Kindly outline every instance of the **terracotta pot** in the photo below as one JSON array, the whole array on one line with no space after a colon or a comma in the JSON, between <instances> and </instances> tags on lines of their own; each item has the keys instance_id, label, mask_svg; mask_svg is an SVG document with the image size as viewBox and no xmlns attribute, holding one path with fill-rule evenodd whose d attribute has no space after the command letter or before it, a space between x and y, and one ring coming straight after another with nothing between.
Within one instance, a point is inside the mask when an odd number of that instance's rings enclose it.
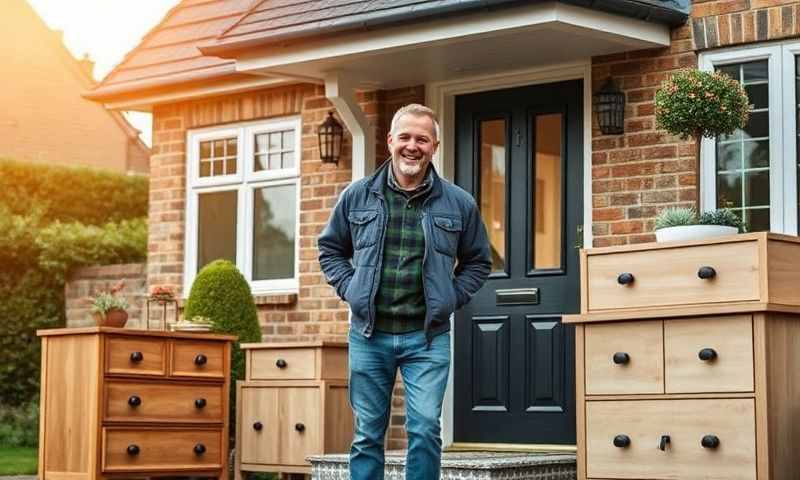
<instances>
[{"instance_id":1,"label":"terracotta pot","mask_svg":"<svg viewBox=\"0 0 800 480\"><path fill-rule=\"evenodd\" d=\"M125 310L119 309L110 309L104 316L100 313L94 313L93 315L98 326L108 327L123 328L128 318L128 314Z\"/></svg>"}]
</instances>

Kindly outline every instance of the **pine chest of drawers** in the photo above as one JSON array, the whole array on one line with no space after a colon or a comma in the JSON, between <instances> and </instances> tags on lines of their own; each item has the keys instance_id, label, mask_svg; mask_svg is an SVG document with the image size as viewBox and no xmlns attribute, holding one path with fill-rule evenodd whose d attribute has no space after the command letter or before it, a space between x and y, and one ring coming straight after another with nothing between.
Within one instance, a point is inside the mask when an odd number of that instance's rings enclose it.
<instances>
[{"instance_id":1,"label":"pine chest of drawers","mask_svg":"<svg viewBox=\"0 0 800 480\"><path fill-rule=\"evenodd\" d=\"M576 378L578 479L695 480L795 480L800 478L800 468L792 450L800 441L800 416L796 413L800 400L800 239L758 232L697 242L654 244L584 250L581 255L582 281L582 314L565 317L565 323L576 324Z\"/></svg>"},{"instance_id":2,"label":"pine chest of drawers","mask_svg":"<svg viewBox=\"0 0 800 480\"><path fill-rule=\"evenodd\" d=\"M311 455L348 452L353 433L353 418L348 399L348 352L346 343L326 341L276 344L272 343L242 344L246 359L245 380L237 382L237 441L235 474L238 479L244 471L295 473L311 474L311 465L304 459Z\"/></svg>"},{"instance_id":3,"label":"pine chest of drawers","mask_svg":"<svg viewBox=\"0 0 800 480\"><path fill-rule=\"evenodd\" d=\"M98 327L87 328L40 330L37 334L42 337L42 363L40 421L39 478L45 480L71 480L122 477L180 476L200 476L227 477L229 379L230 375L230 343L236 337L211 334L185 334Z\"/></svg>"}]
</instances>

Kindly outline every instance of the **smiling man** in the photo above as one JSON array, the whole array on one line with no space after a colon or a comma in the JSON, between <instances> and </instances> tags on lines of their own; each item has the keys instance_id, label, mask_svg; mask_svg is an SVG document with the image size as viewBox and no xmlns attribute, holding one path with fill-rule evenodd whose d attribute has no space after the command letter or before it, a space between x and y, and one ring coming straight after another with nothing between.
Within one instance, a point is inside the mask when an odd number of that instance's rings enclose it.
<instances>
[{"instance_id":1,"label":"smiling man","mask_svg":"<svg viewBox=\"0 0 800 480\"><path fill-rule=\"evenodd\" d=\"M321 267L329 283L350 306L351 322L349 338L350 400L355 420L355 432L350 455L350 475L352 480L378 480L384 478L384 436L389 422L392 390L398 368L405 384L408 443L406 480L434 480L439 478L441 458L441 408L450 367L450 315L469 301L488 277L491 265L487 235L476 204L471 195L439 177L431 162L439 144L435 112L425 106L412 104L399 109L394 116L387 140L391 158L371 176L354 183L344 191L318 241Z\"/></svg>"}]
</instances>

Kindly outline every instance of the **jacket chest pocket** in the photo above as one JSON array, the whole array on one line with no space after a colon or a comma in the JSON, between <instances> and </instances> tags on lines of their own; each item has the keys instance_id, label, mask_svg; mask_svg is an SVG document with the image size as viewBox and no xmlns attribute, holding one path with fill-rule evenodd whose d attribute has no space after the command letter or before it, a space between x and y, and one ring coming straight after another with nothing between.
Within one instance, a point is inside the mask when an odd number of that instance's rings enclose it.
<instances>
[{"instance_id":1,"label":"jacket chest pocket","mask_svg":"<svg viewBox=\"0 0 800 480\"><path fill-rule=\"evenodd\" d=\"M433 229L433 242L435 250L448 256L455 257L457 252L459 237L463 229L463 225L461 219L447 216L439 216L434 214L432 216L434 228Z\"/></svg>"},{"instance_id":2,"label":"jacket chest pocket","mask_svg":"<svg viewBox=\"0 0 800 480\"><path fill-rule=\"evenodd\" d=\"M348 213L348 219L350 226L351 236L354 250L358 250L364 248L374 245L377 241L378 233L378 222L376 220L378 214L377 210L353 210Z\"/></svg>"}]
</instances>

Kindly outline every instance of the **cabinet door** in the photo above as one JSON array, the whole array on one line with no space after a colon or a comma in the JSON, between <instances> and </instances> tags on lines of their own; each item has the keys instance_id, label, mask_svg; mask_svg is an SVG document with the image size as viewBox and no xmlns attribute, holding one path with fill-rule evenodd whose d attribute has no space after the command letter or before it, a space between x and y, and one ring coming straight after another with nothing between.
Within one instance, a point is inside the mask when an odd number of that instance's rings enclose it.
<instances>
[{"instance_id":1,"label":"cabinet door","mask_svg":"<svg viewBox=\"0 0 800 480\"><path fill-rule=\"evenodd\" d=\"M280 389L280 418L285 422L282 437L281 463L287 465L306 465L305 456L322 453L321 436L321 396L319 387L290 387Z\"/></svg>"},{"instance_id":2,"label":"cabinet door","mask_svg":"<svg viewBox=\"0 0 800 480\"><path fill-rule=\"evenodd\" d=\"M283 428L280 422L279 411L279 389L272 387L241 387L240 394L240 414L241 423L238 427L241 452L241 462L248 464L263 464L274 465L280 463L280 447Z\"/></svg>"}]
</instances>

